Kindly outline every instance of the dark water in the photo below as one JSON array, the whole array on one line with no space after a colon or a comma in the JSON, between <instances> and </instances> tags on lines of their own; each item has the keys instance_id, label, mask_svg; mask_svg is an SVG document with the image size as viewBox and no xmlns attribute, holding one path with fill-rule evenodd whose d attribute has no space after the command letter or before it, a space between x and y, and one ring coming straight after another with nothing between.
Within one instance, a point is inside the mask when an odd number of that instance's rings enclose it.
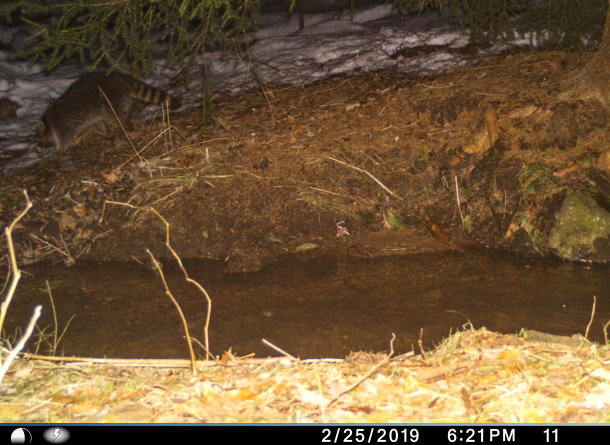
<instances>
[{"instance_id":1,"label":"dark water","mask_svg":"<svg viewBox=\"0 0 610 445\"><path fill-rule=\"evenodd\" d=\"M597 298L596 316L590 333L591 340L603 341L602 325L610 319L610 269L606 266L587 267L579 264L531 262L485 252L462 255L449 252L372 260L330 258L311 260L287 259L260 273L238 275L222 273L222 265L203 261L184 262L189 274L206 288L213 301L210 344L213 353L217 355L230 348L239 356L254 352L258 356L278 355L262 343L263 338L301 358L346 356L351 350L388 351L392 332L397 336L394 346L397 353L416 350L422 328L424 344L430 347L469 321L477 328L482 327L505 333L514 333L524 328L565 335L584 333L590 318L594 294ZM131 263L80 263L74 267L40 266L27 268L9 312L6 333L14 333L16 326L24 326L35 304L43 304L43 319L38 325L50 332L53 321L45 281L49 279L61 328L75 315L60 345L59 354L103 357L184 358L188 356L181 322L156 272ZM206 302L192 285L185 282L180 272L168 263L164 268L171 289L185 313L193 336L203 342ZM47 354L48 346L42 342L38 352ZM31 351L36 341L30 341Z\"/></svg>"}]
</instances>

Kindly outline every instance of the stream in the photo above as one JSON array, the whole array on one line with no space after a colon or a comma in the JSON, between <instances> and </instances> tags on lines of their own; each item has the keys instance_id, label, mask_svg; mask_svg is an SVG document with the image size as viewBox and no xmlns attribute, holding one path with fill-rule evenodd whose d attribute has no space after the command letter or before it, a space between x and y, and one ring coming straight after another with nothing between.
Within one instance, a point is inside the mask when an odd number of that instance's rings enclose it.
<instances>
[{"instance_id":1,"label":"stream","mask_svg":"<svg viewBox=\"0 0 610 445\"><path fill-rule=\"evenodd\" d=\"M419 351L418 339L427 349L435 346L452 332L471 326L506 333L516 333L525 328L561 335L584 334L590 319L596 295L595 317L590 328L589 339L604 342L603 325L610 320L610 281L609 266L526 260L488 251L474 251L465 255L449 252L369 259L288 257L261 272L244 274L223 273L223 263L201 260L184 262L188 274L206 289L212 300L209 340L211 352L217 356L231 348L234 355L278 356L278 352L263 343L264 339L293 355L303 358L344 357L352 351L388 352L393 333L395 353ZM72 267L46 264L26 267L7 316L4 333L10 338L25 327L35 305L43 304L43 315L38 324L38 334L28 342L28 351L47 355L53 351L54 316L46 282L51 290L60 333L67 327L55 354L70 356L130 358L188 358L183 326L175 306L167 296L159 273L135 263L102 263L81 261ZM167 261L163 269L169 288L184 312L192 336L203 345L207 303L204 296L191 284L186 282L179 268ZM203 348L195 343L196 354L204 356Z\"/></svg>"}]
</instances>

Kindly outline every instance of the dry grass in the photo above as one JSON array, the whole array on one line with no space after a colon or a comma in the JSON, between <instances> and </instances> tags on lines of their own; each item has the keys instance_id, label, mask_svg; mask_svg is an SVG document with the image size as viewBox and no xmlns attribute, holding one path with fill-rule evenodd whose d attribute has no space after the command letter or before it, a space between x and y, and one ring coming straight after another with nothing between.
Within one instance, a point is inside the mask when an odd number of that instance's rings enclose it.
<instances>
[{"instance_id":1,"label":"dry grass","mask_svg":"<svg viewBox=\"0 0 610 445\"><path fill-rule=\"evenodd\" d=\"M610 348L583 342L581 346L537 342L515 336L504 335L482 330L457 332L424 358L410 354L391 358L382 354L354 353L344 360L307 360L238 358L228 354L214 362L198 362L198 376L188 372L188 361L111 361L107 364L94 364L85 362L55 363L33 359L19 361L7 376L0 400L0 419L5 422L341 422L587 422L610 422Z\"/></svg>"}]
</instances>

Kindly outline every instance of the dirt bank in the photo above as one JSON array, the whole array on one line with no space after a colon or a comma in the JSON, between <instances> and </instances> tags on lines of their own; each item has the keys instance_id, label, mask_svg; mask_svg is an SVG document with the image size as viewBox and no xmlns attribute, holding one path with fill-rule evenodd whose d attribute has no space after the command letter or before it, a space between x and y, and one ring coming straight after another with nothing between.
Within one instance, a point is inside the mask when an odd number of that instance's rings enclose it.
<instances>
[{"instance_id":1,"label":"dirt bank","mask_svg":"<svg viewBox=\"0 0 610 445\"><path fill-rule=\"evenodd\" d=\"M172 129L163 132L161 122L143 124L128 137L105 138L88 135L65 156L52 158L29 170L0 179L2 222L7 223L23 205L21 190L27 189L35 205L15 235L23 262L61 258L68 263L83 258L149 261L146 248L160 258L167 257L164 223L147 209L154 208L171 226L171 243L182 258L201 257L225 260L229 271L256 271L284 253L305 252L368 255L406 254L435 249L461 249L473 243L505 248L526 255L549 255L547 240L555 220L553 216L568 192L590 182L592 173L606 177L607 112L595 101L559 102L560 83L587 60L587 54L556 52L518 52L487 59L477 66L458 69L433 77L411 78L395 72L381 72L329 79L301 86L267 85L264 89L233 96L220 94L214 97L214 125L202 127L199 110L170 116ZM130 207L107 202L129 203Z\"/></svg>"}]
</instances>

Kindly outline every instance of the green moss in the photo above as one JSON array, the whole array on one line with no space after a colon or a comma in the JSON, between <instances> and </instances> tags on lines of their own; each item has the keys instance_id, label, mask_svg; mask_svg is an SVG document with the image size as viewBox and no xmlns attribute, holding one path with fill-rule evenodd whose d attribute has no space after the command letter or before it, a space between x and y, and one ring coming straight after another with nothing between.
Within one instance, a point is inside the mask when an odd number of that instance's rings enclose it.
<instances>
[{"instance_id":1,"label":"green moss","mask_svg":"<svg viewBox=\"0 0 610 445\"><path fill-rule=\"evenodd\" d=\"M396 229L405 229L406 226L401 222L400 217L393 212L392 211L388 211L387 216L387 221L390 226Z\"/></svg>"},{"instance_id":2,"label":"green moss","mask_svg":"<svg viewBox=\"0 0 610 445\"><path fill-rule=\"evenodd\" d=\"M595 260L600 259L607 254L598 250L602 244L600 240L606 239L610 233L610 216L596 201L590 194L583 191L577 191L567 197L556 217L556 224L548 239L548 245L560 257L571 260L577 260L590 259Z\"/></svg>"},{"instance_id":3,"label":"green moss","mask_svg":"<svg viewBox=\"0 0 610 445\"><path fill-rule=\"evenodd\" d=\"M533 196L537 192L543 189L549 184L558 182L557 181L552 171L545 163L541 162L539 163L529 164L525 166L519 175L519 179L522 185L523 192L526 198Z\"/></svg>"}]
</instances>

